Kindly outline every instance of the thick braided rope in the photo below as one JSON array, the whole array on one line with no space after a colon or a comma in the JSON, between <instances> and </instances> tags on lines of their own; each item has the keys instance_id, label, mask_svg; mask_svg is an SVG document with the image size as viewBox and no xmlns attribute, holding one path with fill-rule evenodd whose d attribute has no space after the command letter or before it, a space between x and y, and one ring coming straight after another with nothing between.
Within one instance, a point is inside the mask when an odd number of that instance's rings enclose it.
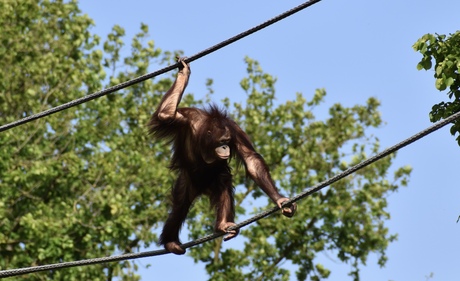
<instances>
[{"instance_id":1,"label":"thick braided rope","mask_svg":"<svg viewBox=\"0 0 460 281\"><path fill-rule=\"evenodd\" d=\"M179 62L151 73L146 74L125 82L100 91L69 102L36 114L31 115L8 124L0 126L0 132L5 131L12 128L44 117L58 112L84 103L128 87L167 72L179 67ZM308 7L322 0L310 0L265 22L220 43L198 53L186 59L187 63L191 62L220 49L243 38L283 19Z\"/></svg>"},{"instance_id":2,"label":"thick braided rope","mask_svg":"<svg viewBox=\"0 0 460 281\"><path fill-rule=\"evenodd\" d=\"M420 139L437 130L456 120L460 117L460 111L433 125L422 131L399 143L354 166L335 176L318 184L287 201L282 205L288 205L298 201L314 193L319 191L323 188L330 185L347 176L377 161ZM30 273L42 271L95 264L141 258L162 255L168 253L166 250L157 250L138 253L126 254L122 255L69 262L25 268L0 271L0 279ZM280 208L274 207L240 223L228 229L239 229L276 212ZM226 234L223 233L214 233L198 239L182 244L182 248L186 249L214 239Z\"/></svg>"}]
</instances>

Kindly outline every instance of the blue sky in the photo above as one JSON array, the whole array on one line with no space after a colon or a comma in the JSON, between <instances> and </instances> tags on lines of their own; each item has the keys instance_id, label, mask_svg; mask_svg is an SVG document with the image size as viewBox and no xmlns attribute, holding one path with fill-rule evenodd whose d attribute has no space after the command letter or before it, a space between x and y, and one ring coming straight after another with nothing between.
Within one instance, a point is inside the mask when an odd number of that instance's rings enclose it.
<instances>
[{"instance_id":1,"label":"blue sky","mask_svg":"<svg viewBox=\"0 0 460 281\"><path fill-rule=\"evenodd\" d=\"M434 0L344 1L325 0L255 34L192 63L193 74L188 88L197 98L204 97L206 78L214 78L215 101L227 96L233 101L242 101L246 99L238 83L246 74L244 57L248 56L259 61L264 71L277 77L277 99L281 102L294 98L297 91L310 98L316 88L325 88L328 94L325 103L321 105L325 112L331 104L338 102L348 106L364 102L372 95L382 101L381 112L386 124L372 133L380 139L383 148L388 147L431 125L427 116L431 106L448 97L434 88L433 71L416 71L416 65L421 56L412 49L413 43L425 33L453 33L460 28L460 0ZM460 223L456 223L460 210L459 166L460 149L446 127L399 152L394 167L410 164L413 168L409 186L390 196L388 208L393 218L387 223L391 233L398 233L400 239L390 245L387 252L389 260L383 269L376 264L376 256L372 255L361 271L362 280L383 281L425 280L430 273L434 274L432 281L460 280ZM158 1L80 0L81 9L96 21L96 27L91 30L104 38L114 24L118 24L127 30L126 42L139 31L141 21L150 26L150 38L163 50L182 50L190 56L298 5L303 1L264 1L260 0L242 1ZM142 280L204 280L206 276L203 265L195 264L189 257L166 255L138 260ZM351 266L339 263L331 252L319 258L332 272L329 280L352 280L346 275ZM238 239L229 242L238 248Z\"/></svg>"}]
</instances>

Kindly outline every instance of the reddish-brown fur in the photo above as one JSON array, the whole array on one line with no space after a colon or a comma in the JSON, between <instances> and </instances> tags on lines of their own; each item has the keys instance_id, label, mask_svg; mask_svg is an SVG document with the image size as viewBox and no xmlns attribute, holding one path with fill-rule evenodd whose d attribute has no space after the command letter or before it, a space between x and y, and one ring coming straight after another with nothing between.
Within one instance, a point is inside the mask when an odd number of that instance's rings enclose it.
<instances>
[{"instance_id":1,"label":"reddish-brown fur","mask_svg":"<svg viewBox=\"0 0 460 281\"><path fill-rule=\"evenodd\" d=\"M190 67L181 60L182 65L177 78L170 90L166 93L157 109L149 121L149 131L158 139L165 139L173 143L173 153L170 167L178 172L178 177L172 189L172 209L165 223L159 242L168 250L176 254L182 254L186 251L180 247L179 232L191 205L196 198L201 195L208 195L216 214L215 230L228 233L224 240L232 239L238 234L238 230L227 231L226 229L234 224L234 192L231 171L226 158L219 157L215 149L222 145L226 145L230 150L229 159L234 158L243 163L248 174L279 207L287 199L279 194L270 175L268 168L263 159L255 150L247 134L221 110L214 105L205 110L194 108L177 108L187 84L190 73ZM294 203L290 208L283 208L283 214L290 217L294 214L296 207Z\"/></svg>"}]
</instances>

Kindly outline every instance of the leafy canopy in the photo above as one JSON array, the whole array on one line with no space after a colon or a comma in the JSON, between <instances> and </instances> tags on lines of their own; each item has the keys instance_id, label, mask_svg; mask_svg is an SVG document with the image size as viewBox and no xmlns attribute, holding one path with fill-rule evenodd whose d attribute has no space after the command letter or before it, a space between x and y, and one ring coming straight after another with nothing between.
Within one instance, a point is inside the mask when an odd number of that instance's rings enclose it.
<instances>
[{"instance_id":1,"label":"leafy canopy","mask_svg":"<svg viewBox=\"0 0 460 281\"><path fill-rule=\"evenodd\" d=\"M422 59L417 65L417 69L423 69L428 70L434 68L435 87L440 91L446 91L450 101L443 101L433 106L430 115L430 119L433 123L460 111L460 75L459 71L460 67L460 30L448 36L436 34L426 34L417 41L413 46L414 50L422 53ZM454 135L460 131L460 123L457 119L451 128L451 134ZM456 139L460 146L460 134Z\"/></svg>"},{"instance_id":2,"label":"leafy canopy","mask_svg":"<svg viewBox=\"0 0 460 281\"><path fill-rule=\"evenodd\" d=\"M91 258L138 251L155 244L168 210L167 198L175 176L167 169L171 150L167 144L152 141L146 134L146 122L162 95L172 84L172 75L150 80L108 96L13 129L0 134L0 270ZM352 279L359 280L358 264L365 264L370 253L378 253L380 265L385 265L387 245L396 238L384 224L391 215L386 211L388 194L406 184L410 167L390 168L395 154L373 165L300 202L298 214L290 220L277 214L243 229L238 239L243 245L237 249L229 247L217 240L189 250L189 256L205 266L211 280L288 280L291 273L284 265L287 260L295 267L297 280L319 280L327 277L331 272L315 258L326 250L340 261L352 264ZM139 33L132 38L129 55L122 57L124 29L116 25L105 40L89 32L94 23L88 16L81 13L76 1L21 0L0 2L0 56L3 66L0 70L0 122L4 124L140 75L171 62L176 52L163 51L147 40L148 26L142 24ZM371 98L364 104L347 107L335 103L329 110L329 118L316 121L313 110L325 99L326 92L318 89L309 100L300 94L293 100L281 104L275 100L275 78L262 70L258 62L246 57L248 76L241 81L241 86L247 97L246 103L233 103L227 98L223 102L235 119L251 135L256 147L265 158L279 187L285 195L291 196L361 161L369 154L379 151L378 139L367 136L368 128L381 126L378 100ZM27 280L139 280L136 261L119 262L30 274ZM244 177L243 170L235 170L238 221L272 204L258 188ZM204 197L195 204L186 223L190 240L212 232L213 216ZM202 103L187 94L182 104L188 106L198 106ZM212 93L212 79L207 85Z\"/></svg>"}]
</instances>

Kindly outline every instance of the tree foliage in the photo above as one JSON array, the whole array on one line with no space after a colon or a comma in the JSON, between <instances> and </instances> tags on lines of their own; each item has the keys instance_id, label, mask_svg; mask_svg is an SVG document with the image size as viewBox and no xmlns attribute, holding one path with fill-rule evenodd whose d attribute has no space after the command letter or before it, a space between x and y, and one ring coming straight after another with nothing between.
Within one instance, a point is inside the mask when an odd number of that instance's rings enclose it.
<instances>
[{"instance_id":1,"label":"tree foliage","mask_svg":"<svg viewBox=\"0 0 460 281\"><path fill-rule=\"evenodd\" d=\"M167 210L163 201L171 179L166 169L168 149L149 143L145 127L151 107L158 102L159 97L171 84L171 79L166 78L156 81L149 81L120 92L0 134L0 257L0 267L4 269L98 257L134 251L157 240L151 228L157 228ZM151 61L166 62L170 56L155 48L153 42L142 44L147 32L147 26L132 40L132 54L124 59L120 59L120 50L123 45L124 30L116 26L100 48L100 37L90 34L89 29L94 23L89 17L80 13L76 1L24 1L0 2L1 57L4 66L0 69L0 119L3 124L72 100L100 89L145 73ZM136 280L131 262L76 268L34 275L33 280L106 280L113 276L122 276L127 280Z\"/></svg>"},{"instance_id":2,"label":"tree foliage","mask_svg":"<svg viewBox=\"0 0 460 281\"><path fill-rule=\"evenodd\" d=\"M459 71L460 67L460 30L448 36L436 34L427 34L420 38L413 46L414 49L422 54L422 58L416 68L420 70L423 69L428 70L434 68L435 87L440 91L446 91L450 101L443 101L433 106L430 115L430 119L433 123L460 111L460 75ZM453 136L460 131L460 122L456 120L450 130ZM460 134L456 139L460 146Z\"/></svg>"},{"instance_id":3,"label":"tree foliage","mask_svg":"<svg viewBox=\"0 0 460 281\"><path fill-rule=\"evenodd\" d=\"M327 277L331 272L315 260L319 253L325 251L333 253L340 261L350 263L354 269L350 273L356 281L360 278L358 264L365 264L370 251L378 253L380 266L386 263L385 248L395 238L383 224L391 216L386 212L388 194L398 189L398 184L405 185L410 171L409 167L398 168L392 180L388 180L388 170L395 155L385 159L335 184L331 188L313 195L298 203L299 211L294 218L288 219L279 214L260 221L241 232L246 239L242 250L223 247L221 240L199 246L197 251L190 252L195 260L207 263L206 268L213 280L227 280L230 275L232 280L289 280L290 272L281 266L287 261L297 267L297 280L319 280ZM379 102L374 98L370 98L365 105L357 105L350 108L335 103L329 110L330 117L323 121L315 120L313 109L321 104L326 94L324 90L317 90L311 100L307 100L299 93L295 99L279 105L275 101L275 77L263 72L257 61L246 58L248 77L242 80L241 85L247 96L246 104L234 103L231 111L235 113L235 118L250 135L259 151L270 165L272 174L285 194L292 196L364 160L369 153L374 154L379 150L378 139L365 136L365 130L370 127L378 127L382 122L378 110ZM267 208L268 201L254 184L245 180L244 175L240 174L236 181L246 186L238 190L238 201L240 217L253 214ZM200 220L200 224L191 228L192 238L203 235L201 224L208 224L210 229L211 214ZM256 199L264 201L261 207L254 207L252 211L241 207L251 204Z\"/></svg>"},{"instance_id":4,"label":"tree foliage","mask_svg":"<svg viewBox=\"0 0 460 281\"><path fill-rule=\"evenodd\" d=\"M174 178L167 168L171 150L166 144L153 142L147 135L146 123L155 106L173 81L170 76L147 81L116 93L16 128L0 133L0 270L105 256L136 251L156 243L158 230L167 216L167 197ZM297 215L289 220L277 214L244 229L237 240L245 243L240 249L230 247L217 240L189 250L189 255L206 266L211 280L287 280L291 273L282 265L287 261L295 265L297 280L321 280L331 272L316 260L318 253L327 251L353 266L351 274L356 281L359 277L358 264L365 264L370 252L378 253L381 266L386 262L385 249L395 238L384 224L390 216L386 210L388 194L405 185L410 171L408 167L393 169L394 177L389 176L393 155L300 202ZM81 14L76 1L0 1L0 57L4 65L0 70L0 123L4 124L146 73L149 68L169 63L176 53L162 51L147 39L148 28L145 24L131 42L131 54L122 57L124 29L116 25L105 41L89 32L93 22L87 15ZM265 158L279 187L286 195L291 196L363 160L367 154L378 152L379 140L366 135L367 128L381 125L377 99L370 98L366 104L347 107L335 103L329 110L329 118L316 121L313 110L325 99L325 90L317 90L309 101L300 94L293 100L282 104L275 101L275 77L263 72L257 61L246 58L248 77L242 80L241 87L247 95L246 103L233 103L227 99L223 102L233 116L252 137L258 150ZM138 280L136 263L127 261L30 274L28 280ZM235 170L237 209L239 219L272 205L254 183L245 178L242 169ZM207 199L197 201L185 223L192 239L212 232L213 218ZM186 105L201 105L190 94L182 102Z\"/></svg>"}]
</instances>

